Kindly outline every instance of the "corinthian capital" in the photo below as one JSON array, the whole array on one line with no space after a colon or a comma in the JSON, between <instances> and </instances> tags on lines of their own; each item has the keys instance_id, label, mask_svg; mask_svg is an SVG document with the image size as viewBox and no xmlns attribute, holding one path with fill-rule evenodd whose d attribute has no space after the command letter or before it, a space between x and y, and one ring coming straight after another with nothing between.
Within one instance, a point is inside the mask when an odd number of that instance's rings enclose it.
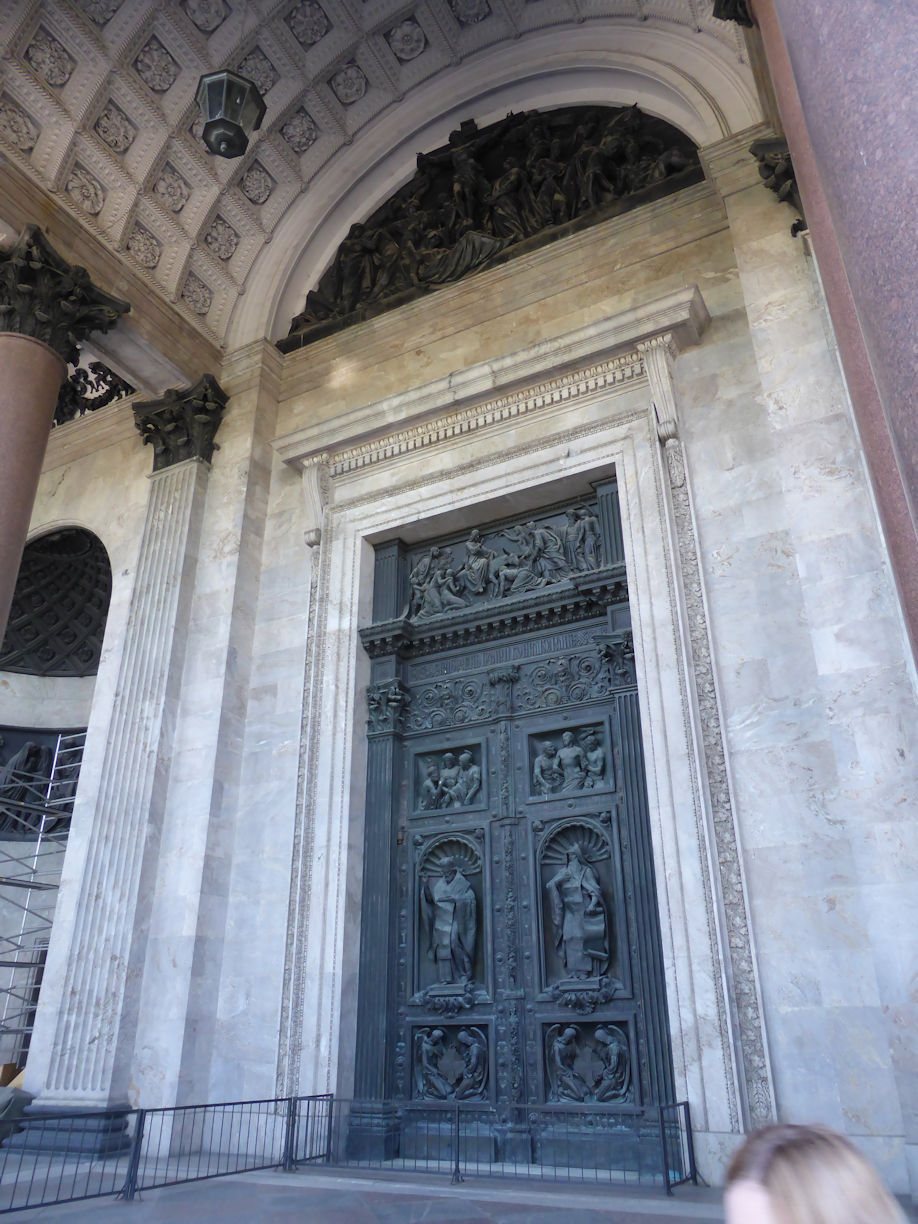
<instances>
[{"instance_id":1,"label":"corinthian capital","mask_svg":"<svg viewBox=\"0 0 918 1224\"><path fill-rule=\"evenodd\" d=\"M135 425L145 441L154 447L154 473L189 459L210 463L215 447L215 437L228 398L212 375L204 374L194 386L186 389L168 389L160 400L134 403Z\"/></svg>"},{"instance_id":2,"label":"corinthian capital","mask_svg":"<svg viewBox=\"0 0 918 1224\"><path fill-rule=\"evenodd\" d=\"M130 307L128 303L105 293L93 284L85 268L71 265L57 253L37 225L27 225L11 250L0 254L0 331L13 332L42 341L55 351L69 364L76 364L78 358L77 347L91 332L107 332Z\"/></svg>"}]
</instances>

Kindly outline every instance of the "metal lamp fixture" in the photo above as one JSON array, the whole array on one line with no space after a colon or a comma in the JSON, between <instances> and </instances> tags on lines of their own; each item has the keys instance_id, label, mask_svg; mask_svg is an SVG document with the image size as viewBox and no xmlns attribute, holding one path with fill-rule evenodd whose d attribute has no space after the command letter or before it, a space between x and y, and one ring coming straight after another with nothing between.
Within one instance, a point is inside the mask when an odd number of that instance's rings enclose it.
<instances>
[{"instance_id":1,"label":"metal lamp fixture","mask_svg":"<svg viewBox=\"0 0 918 1224\"><path fill-rule=\"evenodd\" d=\"M213 154L229 158L239 157L246 151L250 134L259 128L266 110L266 105L253 81L231 70L224 70L201 76L196 97L204 119L203 140Z\"/></svg>"}]
</instances>

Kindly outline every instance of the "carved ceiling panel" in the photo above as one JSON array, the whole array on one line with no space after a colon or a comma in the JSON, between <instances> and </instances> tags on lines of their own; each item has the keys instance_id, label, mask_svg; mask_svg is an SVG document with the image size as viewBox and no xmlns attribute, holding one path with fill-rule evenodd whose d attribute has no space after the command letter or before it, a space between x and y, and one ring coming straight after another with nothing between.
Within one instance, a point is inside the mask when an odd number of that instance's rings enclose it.
<instances>
[{"instance_id":1,"label":"carved ceiling panel","mask_svg":"<svg viewBox=\"0 0 918 1224\"><path fill-rule=\"evenodd\" d=\"M413 0L195 0L7 0L0 8L0 158L6 156L129 263L154 291L175 304L193 326L219 344L254 261L288 210L318 172L374 118L423 82L486 48L545 28L597 18L643 19L681 26L724 44L738 60L743 56L742 34L734 23L714 19L710 0ZM201 73L229 66L254 79L268 104L265 119L244 157L231 161L211 156L203 145L194 94Z\"/></svg>"}]
</instances>

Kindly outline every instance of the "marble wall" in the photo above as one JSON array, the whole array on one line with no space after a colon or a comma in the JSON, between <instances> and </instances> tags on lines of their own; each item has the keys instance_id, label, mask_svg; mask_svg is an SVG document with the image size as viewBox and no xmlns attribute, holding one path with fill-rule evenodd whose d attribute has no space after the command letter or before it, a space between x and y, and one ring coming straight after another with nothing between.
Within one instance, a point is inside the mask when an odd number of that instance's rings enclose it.
<instances>
[{"instance_id":1,"label":"marble wall","mask_svg":"<svg viewBox=\"0 0 918 1224\"><path fill-rule=\"evenodd\" d=\"M916 688L882 541L807 247L790 236L791 211L775 202L741 154L756 132L706 150L710 181L457 285L284 358L258 341L231 355L218 375L231 397L208 481L180 680L170 698L160 838L145 902L144 950L130 988L138 1035L116 1090L146 1105L348 1087L355 1008L366 665L355 631L369 616L372 542L392 534L431 534L494 506L523 507L618 468L635 605L641 697L677 1081L695 1110L704 1174L715 1179L748 1114L829 1121L862 1142L900 1191L909 1188L909 1120L917 1110L908 934L915 905ZM71 442L49 451L33 529L75 522L98 532L112 557L114 588L61 902L70 923L86 904L79 886L146 507L149 460L123 416L69 425ZM635 346L671 330L679 341L671 385L664 367Z\"/></svg>"}]
</instances>

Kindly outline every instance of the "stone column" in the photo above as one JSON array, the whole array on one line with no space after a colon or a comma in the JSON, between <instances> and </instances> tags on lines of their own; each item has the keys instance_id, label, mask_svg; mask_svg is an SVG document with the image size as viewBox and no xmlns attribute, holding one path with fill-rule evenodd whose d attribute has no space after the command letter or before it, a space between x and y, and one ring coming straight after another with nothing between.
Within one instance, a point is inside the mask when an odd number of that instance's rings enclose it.
<instances>
[{"instance_id":1,"label":"stone column","mask_svg":"<svg viewBox=\"0 0 918 1224\"><path fill-rule=\"evenodd\" d=\"M873 0L816 0L804 6L794 0L717 0L715 15L757 28L790 152L860 434L914 651L918 649L918 426L913 408L918 384L918 351L913 341L918 304L915 273L918 244L910 218L918 203L918 154L911 129L914 64L918 33L914 17L902 7Z\"/></svg>"},{"instance_id":2,"label":"stone column","mask_svg":"<svg viewBox=\"0 0 918 1224\"><path fill-rule=\"evenodd\" d=\"M107 331L130 306L96 289L83 268L71 266L56 253L37 226L27 226L11 251L0 255L0 488L4 492L0 501L0 639L5 629L59 390L69 363L77 360L76 345L92 331Z\"/></svg>"},{"instance_id":3,"label":"stone column","mask_svg":"<svg viewBox=\"0 0 918 1224\"><path fill-rule=\"evenodd\" d=\"M106 747L100 789L77 882L59 908L28 1071L29 1091L39 1092L41 1106L107 1107L126 1103L141 984L138 980L145 950L174 731L175 708L184 660L184 645L197 564L197 547L214 439L227 397L207 374L191 390L167 392L163 399L134 405L137 428L154 450L154 470Z\"/></svg>"}]
</instances>

